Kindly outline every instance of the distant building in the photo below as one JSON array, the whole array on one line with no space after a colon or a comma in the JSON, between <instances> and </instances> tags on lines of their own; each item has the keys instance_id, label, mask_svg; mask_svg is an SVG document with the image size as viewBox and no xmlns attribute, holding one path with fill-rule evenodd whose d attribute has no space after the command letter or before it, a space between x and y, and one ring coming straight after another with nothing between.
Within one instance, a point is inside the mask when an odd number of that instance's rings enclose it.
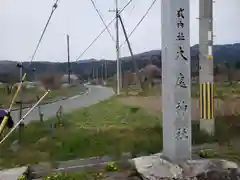
<instances>
[{"instance_id":1,"label":"distant building","mask_svg":"<svg viewBox=\"0 0 240 180\"><path fill-rule=\"evenodd\" d=\"M70 77L70 83L72 84L76 84L80 83L78 76L74 74L71 74ZM61 83L64 84L64 83L68 83L68 74L64 74L61 79Z\"/></svg>"}]
</instances>

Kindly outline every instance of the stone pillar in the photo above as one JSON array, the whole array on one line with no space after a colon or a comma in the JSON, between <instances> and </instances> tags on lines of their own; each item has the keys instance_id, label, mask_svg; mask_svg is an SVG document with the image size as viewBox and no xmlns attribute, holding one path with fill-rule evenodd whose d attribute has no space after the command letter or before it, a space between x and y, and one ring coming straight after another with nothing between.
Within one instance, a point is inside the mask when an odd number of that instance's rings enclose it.
<instances>
[{"instance_id":1,"label":"stone pillar","mask_svg":"<svg viewBox=\"0 0 240 180\"><path fill-rule=\"evenodd\" d=\"M191 68L190 61L191 63L190 52L190 29L189 25L190 21L189 17L190 11L190 0L162 0L162 20L161 18L162 26L162 96L163 118L163 155L173 161L181 161L191 159Z\"/></svg>"}]
</instances>

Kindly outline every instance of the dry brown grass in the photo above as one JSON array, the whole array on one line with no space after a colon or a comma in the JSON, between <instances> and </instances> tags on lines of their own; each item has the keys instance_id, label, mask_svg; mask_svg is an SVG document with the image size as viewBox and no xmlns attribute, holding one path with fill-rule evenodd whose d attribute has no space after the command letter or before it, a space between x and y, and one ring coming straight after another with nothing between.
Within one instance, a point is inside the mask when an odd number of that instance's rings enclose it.
<instances>
[{"instance_id":1,"label":"dry brown grass","mask_svg":"<svg viewBox=\"0 0 240 180\"><path fill-rule=\"evenodd\" d=\"M161 97L159 96L150 96L146 97L140 96L130 96L128 97L119 97L119 101L127 105L135 106L139 106L145 109L150 113L152 113L155 115L159 115L161 112ZM219 99L215 99L214 104L215 102L215 116L229 116L233 115L237 116L240 115L240 99L232 98L228 98L223 100ZM199 113L199 100L196 98L192 98L192 118L193 120L197 120L200 118Z\"/></svg>"},{"instance_id":2,"label":"dry brown grass","mask_svg":"<svg viewBox=\"0 0 240 180\"><path fill-rule=\"evenodd\" d=\"M230 86L226 84L222 83L215 83L214 96L215 116L228 116L233 115L237 116L240 115L240 84L234 84ZM138 86L131 85L127 87L129 88L123 90L123 94L120 100L122 103L131 105L135 106L138 105L146 109L151 113L157 114L161 113L161 87L162 86L158 85L150 89L146 89L143 91L140 90ZM199 120L199 85L192 85L192 116L194 120Z\"/></svg>"}]
</instances>

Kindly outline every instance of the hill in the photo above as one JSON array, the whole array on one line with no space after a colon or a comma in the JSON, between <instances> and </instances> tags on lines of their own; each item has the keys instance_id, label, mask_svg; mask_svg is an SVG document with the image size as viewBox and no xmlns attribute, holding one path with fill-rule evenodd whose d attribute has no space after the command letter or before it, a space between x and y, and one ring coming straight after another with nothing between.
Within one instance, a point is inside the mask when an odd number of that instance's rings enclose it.
<instances>
[{"instance_id":1,"label":"hill","mask_svg":"<svg viewBox=\"0 0 240 180\"><path fill-rule=\"evenodd\" d=\"M72 72L79 75L84 78L87 78L92 75L93 69L98 69L99 74L103 74L101 73L104 72L104 63L107 62L107 70L109 77L116 73L116 61L112 60L105 60L87 59L85 60L76 61L71 63L71 68ZM221 64L227 62L232 66L236 66L240 68L240 43L234 43L236 44L215 45L213 48L214 60L215 64ZM62 63L46 62L33 62L31 66L36 69L36 74L49 73L49 72L54 73L67 73L67 62ZM140 69L150 62L160 67L161 65L161 50L150 50L152 51L145 52L138 54L134 55L134 58L137 59L138 65ZM13 74L18 75L18 71L16 67L17 62L11 61L0 61L0 77L2 77L6 74L10 73ZM122 68L124 71L129 70L133 71L133 64L130 57L121 57L122 63ZM191 57L192 67L195 67L198 62L198 45L191 46ZM33 76L33 72L28 72L31 79ZM29 62L24 62L24 65L27 66ZM196 67L191 69L196 70Z\"/></svg>"}]
</instances>

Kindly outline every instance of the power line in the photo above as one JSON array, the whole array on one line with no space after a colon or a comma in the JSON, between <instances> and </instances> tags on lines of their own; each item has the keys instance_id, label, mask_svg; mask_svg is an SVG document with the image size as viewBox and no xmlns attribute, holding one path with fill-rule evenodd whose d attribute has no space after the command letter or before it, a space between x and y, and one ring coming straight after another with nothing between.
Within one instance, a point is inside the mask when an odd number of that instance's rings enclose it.
<instances>
[{"instance_id":1,"label":"power line","mask_svg":"<svg viewBox=\"0 0 240 180\"><path fill-rule=\"evenodd\" d=\"M107 29L106 26L100 33L90 44L80 55L80 57L79 55L76 59L76 61L80 59L90 47L94 44L105 31ZM129 0L129 2L124 6L122 10L119 11L119 14L123 12L123 10L134 0ZM115 21L116 17L114 17L107 25L108 28L114 21Z\"/></svg>"},{"instance_id":2,"label":"power line","mask_svg":"<svg viewBox=\"0 0 240 180\"><path fill-rule=\"evenodd\" d=\"M23 122L25 118L42 100L50 91L49 89L33 107L22 117L22 97L21 95L20 97L20 119L7 135L1 140L0 144L5 140L6 140L11 133L19 126L22 127ZM21 62L21 66L19 63L18 66L20 69L20 83L19 83L17 91L14 94L10 104L9 108L7 112L9 113L12 111L12 107L14 103L19 92L22 95L21 91L22 85L26 77L26 73L27 75L26 71L22 77L22 74L23 66ZM30 66L35 56L40 44L42 40L49 23L53 14L57 7L57 4L59 0L56 0L56 1L53 6L52 9L51 13L46 24L39 40L32 56L29 64L28 67ZM5 116L1 124L0 125L0 134L3 132L5 125L7 122L9 117ZM20 136L21 134L21 127L20 129ZM20 140L22 139L19 136Z\"/></svg>"},{"instance_id":3,"label":"power line","mask_svg":"<svg viewBox=\"0 0 240 180\"><path fill-rule=\"evenodd\" d=\"M93 0L90 0L93 6L101 20L109 34L113 41L115 42L115 40L109 29L102 16L100 12L96 6L96 5Z\"/></svg>"},{"instance_id":4,"label":"power line","mask_svg":"<svg viewBox=\"0 0 240 180\"><path fill-rule=\"evenodd\" d=\"M134 4L128 15L129 16L130 16L136 7L136 3L135 6Z\"/></svg>"},{"instance_id":5,"label":"power line","mask_svg":"<svg viewBox=\"0 0 240 180\"><path fill-rule=\"evenodd\" d=\"M34 58L39 47L45 33L51 19L53 14L58 6L58 1L60 0L56 0L56 1L53 6L52 9L52 10L46 24L39 40L32 56L31 57L30 63L29 66L30 66Z\"/></svg>"},{"instance_id":6,"label":"power line","mask_svg":"<svg viewBox=\"0 0 240 180\"><path fill-rule=\"evenodd\" d=\"M128 36L128 40L131 36L139 26L146 17L152 8L156 1L157 0L154 0L151 4L150 6L147 10L143 16L134 28ZM120 46L120 49L127 41L126 39Z\"/></svg>"}]
</instances>

